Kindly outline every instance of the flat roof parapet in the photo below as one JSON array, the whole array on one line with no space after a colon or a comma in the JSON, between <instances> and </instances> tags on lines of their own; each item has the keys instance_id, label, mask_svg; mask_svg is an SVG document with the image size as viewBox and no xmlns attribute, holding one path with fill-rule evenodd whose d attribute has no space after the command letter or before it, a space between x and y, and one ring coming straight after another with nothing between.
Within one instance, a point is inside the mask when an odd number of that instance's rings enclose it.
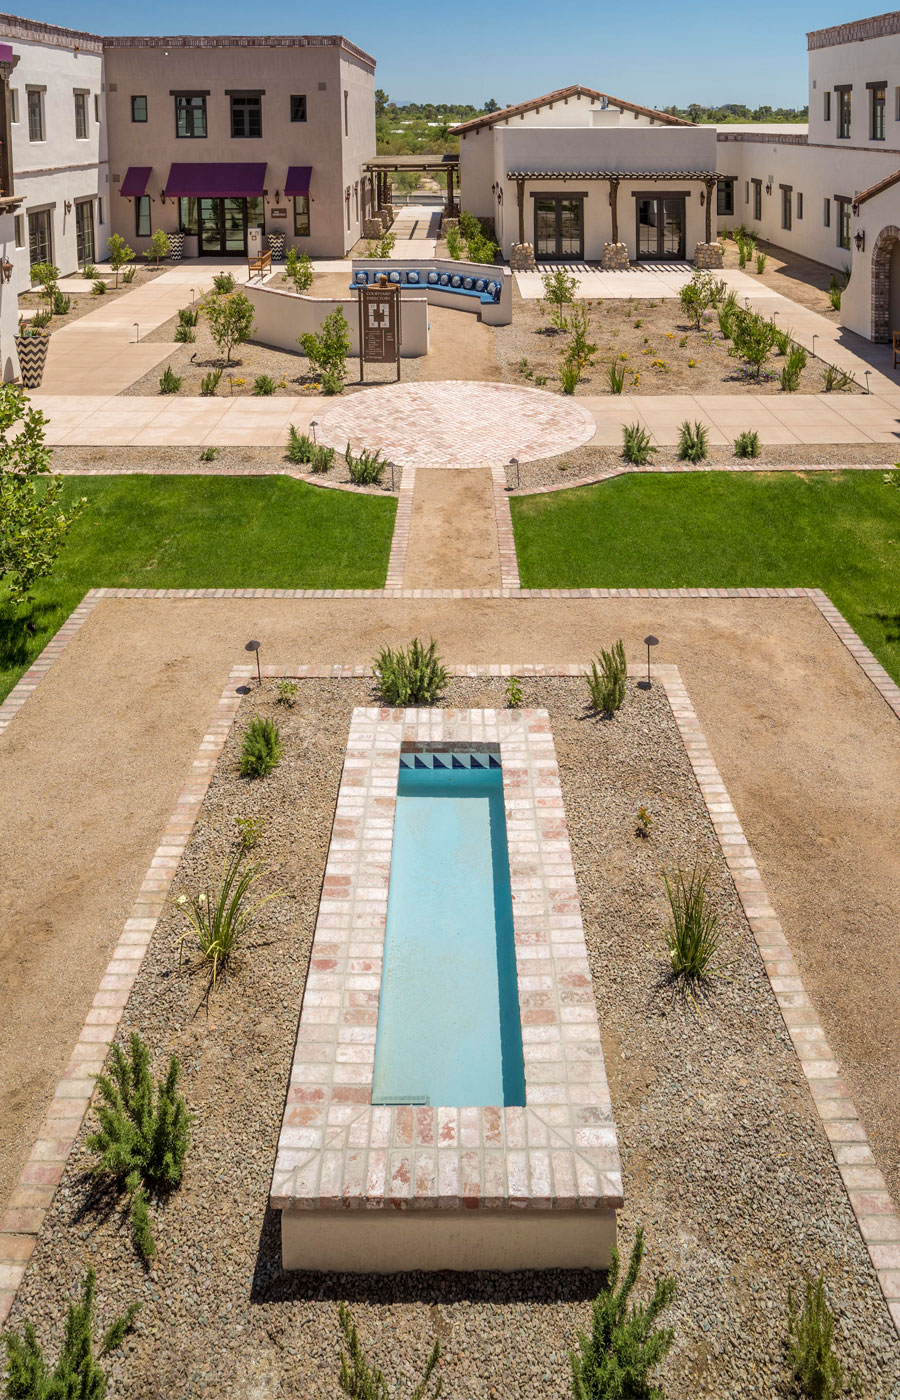
<instances>
[{"instance_id":1,"label":"flat roof parapet","mask_svg":"<svg viewBox=\"0 0 900 1400\"><path fill-rule=\"evenodd\" d=\"M101 54L104 41L96 34L71 29L31 19L4 13L0 15L0 36L5 39L16 39L27 42L39 42L53 47L70 48L74 46L92 53Z\"/></svg>"},{"instance_id":2,"label":"flat roof parapet","mask_svg":"<svg viewBox=\"0 0 900 1400\"><path fill-rule=\"evenodd\" d=\"M278 48L282 47L315 48L340 48L375 68L375 60L372 56L340 35L220 35L122 36L104 36L101 41L104 48L256 48Z\"/></svg>"},{"instance_id":3,"label":"flat roof parapet","mask_svg":"<svg viewBox=\"0 0 900 1400\"><path fill-rule=\"evenodd\" d=\"M808 47L810 51L849 43L858 42L900 33L900 11L891 11L883 14L838 25L807 33Z\"/></svg>"}]
</instances>

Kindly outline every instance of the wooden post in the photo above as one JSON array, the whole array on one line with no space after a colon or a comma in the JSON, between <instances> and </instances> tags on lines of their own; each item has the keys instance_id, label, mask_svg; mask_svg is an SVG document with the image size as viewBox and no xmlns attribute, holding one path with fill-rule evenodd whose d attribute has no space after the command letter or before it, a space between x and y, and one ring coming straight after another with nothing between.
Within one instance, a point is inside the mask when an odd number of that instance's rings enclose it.
<instances>
[{"instance_id":1,"label":"wooden post","mask_svg":"<svg viewBox=\"0 0 900 1400\"><path fill-rule=\"evenodd\" d=\"M525 188L525 184L524 180L520 178L517 183L518 221L519 243L524 245L525 241L525 206L524 202Z\"/></svg>"},{"instance_id":2,"label":"wooden post","mask_svg":"<svg viewBox=\"0 0 900 1400\"><path fill-rule=\"evenodd\" d=\"M453 167L448 164L447 171L447 217L453 217L454 212L453 199Z\"/></svg>"},{"instance_id":3,"label":"wooden post","mask_svg":"<svg viewBox=\"0 0 900 1400\"><path fill-rule=\"evenodd\" d=\"M613 244L618 244L619 240L618 221L618 205L617 207L619 179L610 179L609 199L611 210L611 230L612 236L611 240Z\"/></svg>"},{"instance_id":4,"label":"wooden post","mask_svg":"<svg viewBox=\"0 0 900 1400\"><path fill-rule=\"evenodd\" d=\"M360 369L360 383L364 383L364 301L362 289L358 285L357 290L357 294L359 313L359 347Z\"/></svg>"},{"instance_id":5,"label":"wooden post","mask_svg":"<svg viewBox=\"0 0 900 1400\"><path fill-rule=\"evenodd\" d=\"M706 203L705 240L708 245L712 240L712 203L713 193L716 188L717 181L708 179L706 182L706 192L707 196Z\"/></svg>"}]
</instances>

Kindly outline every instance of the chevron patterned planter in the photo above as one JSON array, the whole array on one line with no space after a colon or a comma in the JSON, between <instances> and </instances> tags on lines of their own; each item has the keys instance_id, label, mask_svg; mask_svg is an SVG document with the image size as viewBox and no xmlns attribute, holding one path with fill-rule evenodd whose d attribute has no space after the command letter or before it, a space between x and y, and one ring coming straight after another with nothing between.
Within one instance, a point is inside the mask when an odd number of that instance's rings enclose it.
<instances>
[{"instance_id":1,"label":"chevron patterned planter","mask_svg":"<svg viewBox=\"0 0 900 1400\"><path fill-rule=\"evenodd\" d=\"M35 389L40 387L42 380L49 344L49 336L43 331L30 336L15 336L15 343L19 361L22 385L27 389Z\"/></svg>"}]
</instances>

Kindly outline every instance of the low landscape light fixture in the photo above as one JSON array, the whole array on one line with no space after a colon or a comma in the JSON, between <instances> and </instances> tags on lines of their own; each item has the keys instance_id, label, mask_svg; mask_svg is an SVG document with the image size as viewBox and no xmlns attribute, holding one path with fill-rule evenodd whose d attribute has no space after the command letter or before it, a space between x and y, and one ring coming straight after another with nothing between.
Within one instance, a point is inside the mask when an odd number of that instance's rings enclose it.
<instances>
[{"instance_id":1,"label":"low landscape light fixture","mask_svg":"<svg viewBox=\"0 0 900 1400\"><path fill-rule=\"evenodd\" d=\"M644 642L647 647L647 678L645 683L641 683L641 688L651 689L651 649L659 644L659 639L651 633L644 638Z\"/></svg>"},{"instance_id":2,"label":"low landscape light fixture","mask_svg":"<svg viewBox=\"0 0 900 1400\"><path fill-rule=\"evenodd\" d=\"M815 358L815 344L817 337L817 333L812 334L812 353Z\"/></svg>"},{"instance_id":3,"label":"low landscape light fixture","mask_svg":"<svg viewBox=\"0 0 900 1400\"><path fill-rule=\"evenodd\" d=\"M135 337L135 343L138 343L140 338L139 335L139 323L135 322L134 326L136 334Z\"/></svg>"},{"instance_id":4,"label":"low landscape light fixture","mask_svg":"<svg viewBox=\"0 0 900 1400\"><path fill-rule=\"evenodd\" d=\"M515 469L515 489L519 489L519 460L515 457L511 457L508 466Z\"/></svg>"},{"instance_id":5,"label":"low landscape light fixture","mask_svg":"<svg viewBox=\"0 0 900 1400\"><path fill-rule=\"evenodd\" d=\"M255 654L258 677L258 682L261 688L261 673L259 653L261 643L257 640L250 640L245 646L245 650Z\"/></svg>"},{"instance_id":6,"label":"low landscape light fixture","mask_svg":"<svg viewBox=\"0 0 900 1400\"><path fill-rule=\"evenodd\" d=\"M317 445L316 431L318 424L317 420L313 419L310 423L310 428L312 433L313 443L314 446Z\"/></svg>"},{"instance_id":7,"label":"low landscape light fixture","mask_svg":"<svg viewBox=\"0 0 900 1400\"><path fill-rule=\"evenodd\" d=\"M865 246L865 234L864 230L858 230L854 239L857 251L862 252Z\"/></svg>"},{"instance_id":8,"label":"low landscape light fixture","mask_svg":"<svg viewBox=\"0 0 900 1400\"><path fill-rule=\"evenodd\" d=\"M7 256L0 265L0 273L2 273L3 281L8 283L11 279L13 268L12 263Z\"/></svg>"},{"instance_id":9,"label":"low landscape light fixture","mask_svg":"<svg viewBox=\"0 0 900 1400\"><path fill-rule=\"evenodd\" d=\"M871 370L864 370L866 382L866 393L868 394L871 392L869 384L869 378Z\"/></svg>"}]
</instances>

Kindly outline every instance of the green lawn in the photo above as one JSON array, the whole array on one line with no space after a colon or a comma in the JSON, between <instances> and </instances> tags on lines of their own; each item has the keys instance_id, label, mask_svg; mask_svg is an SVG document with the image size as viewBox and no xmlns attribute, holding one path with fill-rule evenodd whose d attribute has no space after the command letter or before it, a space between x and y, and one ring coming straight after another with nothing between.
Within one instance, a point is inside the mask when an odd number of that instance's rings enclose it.
<instances>
[{"instance_id":1,"label":"green lawn","mask_svg":"<svg viewBox=\"0 0 900 1400\"><path fill-rule=\"evenodd\" d=\"M594 486L540 496L513 498L511 502L521 581L525 587L819 587L825 591L896 681L900 682L900 491L885 484L881 470L863 472L794 474L703 474L627 476Z\"/></svg>"},{"instance_id":2,"label":"green lawn","mask_svg":"<svg viewBox=\"0 0 900 1400\"><path fill-rule=\"evenodd\" d=\"M113 477L67 477L65 499L88 497L88 508L73 528L52 575L38 584L30 617L37 627L36 636L26 631L24 616L0 607L0 700L5 696L87 590L93 587L371 588L384 586L396 508L395 499L322 489L281 477L191 477L141 475Z\"/></svg>"}]
</instances>

